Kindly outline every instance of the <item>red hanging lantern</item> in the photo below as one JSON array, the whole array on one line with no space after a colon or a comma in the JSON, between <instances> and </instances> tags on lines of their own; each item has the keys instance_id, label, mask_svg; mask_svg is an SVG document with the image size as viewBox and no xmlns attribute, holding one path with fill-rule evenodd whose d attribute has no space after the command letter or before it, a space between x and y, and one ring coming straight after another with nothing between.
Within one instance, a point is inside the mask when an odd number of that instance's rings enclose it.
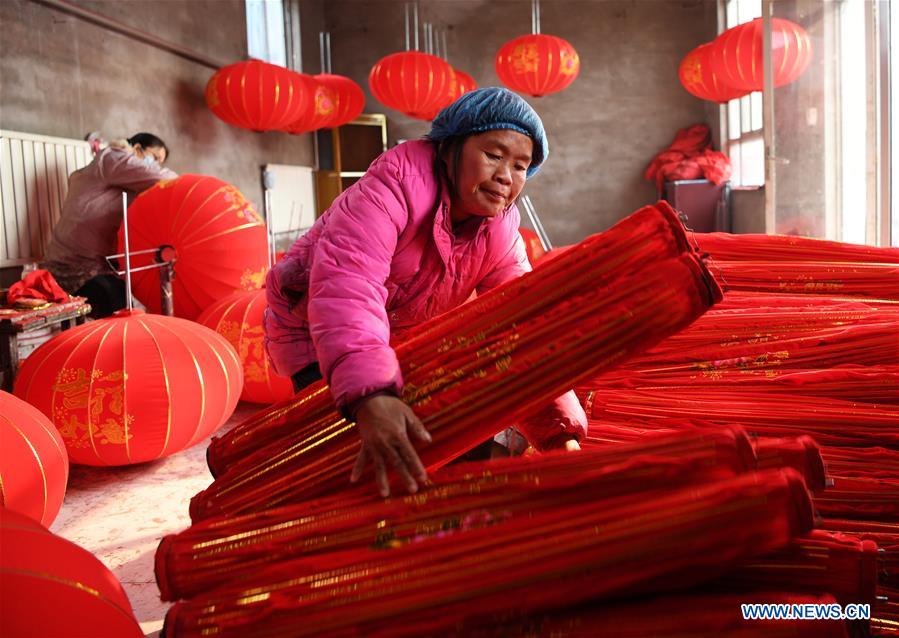
<instances>
[{"instance_id":1,"label":"red hanging lantern","mask_svg":"<svg viewBox=\"0 0 899 638\"><path fill-rule=\"evenodd\" d=\"M129 247L134 252L168 246L173 247L176 257L173 286L174 312L179 317L194 319L212 304L236 291L257 289L262 286L267 267L267 240L264 222L252 205L235 187L214 177L186 174L172 180L162 181L138 196L129 209ZM161 304L158 269L152 269L132 273L134 295L152 312L159 313ZM123 232L120 231L119 251L123 252ZM138 259L132 258L133 268Z\"/></svg>"},{"instance_id":2,"label":"red hanging lantern","mask_svg":"<svg viewBox=\"0 0 899 638\"><path fill-rule=\"evenodd\" d=\"M335 128L355 120L363 111L365 104L365 96L361 87L353 80L344 76L324 73L314 76L314 80L331 88L335 95L335 107L330 121L323 125L327 128Z\"/></svg>"},{"instance_id":3,"label":"red hanging lantern","mask_svg":"<svg viewBox=\"0 0 899 638\"><path fill-rule=\"evenodd\" d=\"M410 117L427 120L429 114L446 106L453 75L452 67L445 61L433 55L416 51L406 51L391 54L378 61L371 70L369 77L369 86L375 98L384 105L402 112Z\"/></svg>"},{"instance_id":4,"label":"red hanging lantern","mask_svg":"<svg viewBox=\"0 0 899 638\"><path fill-rule=\"evenodd\" d=\"M571 84L578 75L580 67L579 57L573 46L564 39L554 36L542 34L530 34L510 40L500 48L495 59L496 72L503 84L512 90L539 97L561 91Z\"/></svg>"},{"instance_id":5,"label":"red hanging lantern","mask_svg":"<svg viewBox=\"0 0 899 638\"><path fill-rule=\"evenodd\" d=\"M265 289L246 292L238 292L212 306L198 318L198 322L222 335L237 351L243 370L244 383L240 399L248 402L269 404L293 397L294 393L292 384L289 378L277 375L271 368L264 349L263 314L267 306Z\"/></svg>"},{"instance_id":6,"label":"red hanging lantern","mask_svg":"<svg viewBox=\"0 0 899 638\"><path fill-rule=\"evenodd\" d=\"M679 79L684 88L693 95L701 99L721 103L725 103L729 101L746 95L750 91L737 89L726 84L720 78L713 70L709 58L709 54L713 47L712 43L706 43L697 47L688 53L681 62L679 69Z\"/></svg>"},{"instance_id":7,"label":"red hanging lantern","mask_svg":"<svg viewBox=\"0 0 899 638\"><path fill-rule=\"evenodd\" d=\"M453 68L453 75L449 90L447 104L436 109L430 113L427 119L432 120L437 116L442 109L451 104L466 93L476 89L477 85L473 78L468 74Z\"/></svg>"},{"instance_id":8,"label":"red hanging lantern","mask_svg":"<svg viewBox=\"0 0 899 638\"><path fill-rule=\"evenodd\" d=\"M284 127L283 131L292 134L298 134L317 130L329 126L330 121L334 119L336 114L338 97L333 88L328 84L320 82L312 76L302 75L303 82L308 86L308 103L303 110L299 118Z\"/></svg>"},{"instance_id":9,"label":"red hanging lantern","mask_svg":"<svg viewBox=\"0 0 899 638\"><path fill-rule=\"evenodd\" d=\"M546 250L544 249L537 233L532 229L520 227L519 232L524 242L525 248L529 262L533 266L537 260L546 254Z\"/></svg>"},{"instance_id":10,"label":"red hanging lantern","mask_svg":"<svg viewBox=\"0 0 899 638\"><path fill-rule=\"evenodd\" d=\"M3 612L0 616L0 634L6 638L22 638L38 636L89 636L99 638L141 638L144 634L135 618L129 601L120 583L105 565L86 550L49 532L30 519L14 512L0 509L0 596Z\"/></svg>"},{"instance_id":11,"label":"red hanging lantern","mask_svg":"<svg viewBox=\"0 0 899 638\"><path fill-rule=\"evenodd\" d=\"M206 103L216 116L231 125L256 131L279 129L300 118L309 102L309 87L302 80L299 74L283 67L256 60L250 60L222 67L208 81L205 93Z\"/></svg>"},{"instance_id":12,"label":"red hanging lantern","mask_svg":"<svg viewBox=\"0 0 899 638\"><path fill-rule=\"evenodd\" d=\"M162 458L193 445L223 425L236 406L243 380L238 356L224 338L208 328L184 319L124 310L107 319L92 322L61 333L35 350L25 361L16 379L14 393L50 417L62 436L72 462L96 466L133 464Z\"/></svg>"},{"instance_id":13,"label":"red hanging lantern","mask_svg":"<svg viewBox=\"0 0 899 638\"><path fill-rule=\"evenodd\" d=\"M762 91L764 86L763 72L762 41L763 18L758 18L752 21L738 25L720 34L713 43L709 56L712 69L725 84L745 91ZM807 32L799 25L784 19L772 18L772 62L774 73L774 86L779 87L796 80L807 68L813 55L812 42Z\"/></svg>"},{"instance_id":14,"label":"red hanging lantern","mask_svg":"<svg viewBox=\"0 0 899 638\"><path fill-rule=\"evenodd\" d=\"M8 508L31 517L47 527L54 521L63 501L69 472L69 462L63 441L54 425L36 408L8 393L0 391L0 448L3 452L0 456L0 508Z\"/></svg>"}]
</instances>

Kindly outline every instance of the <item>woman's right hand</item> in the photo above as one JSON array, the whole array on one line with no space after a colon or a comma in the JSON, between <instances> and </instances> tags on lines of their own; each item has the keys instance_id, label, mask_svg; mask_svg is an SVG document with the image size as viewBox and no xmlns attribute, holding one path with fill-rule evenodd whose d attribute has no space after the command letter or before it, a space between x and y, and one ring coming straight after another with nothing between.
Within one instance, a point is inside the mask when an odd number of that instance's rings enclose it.
<instances>
[{"instance_id":1,"label":"woman's right hand","mask_svg":"<svg viewBox=\"0 0 899 638\"><path fill-rule=\"evenodd\" d=\"M414 494L418 489L418 484L427 481L426 471L411 441L410 436L424 443L431 443L431 437L409 405L399 398L391 395L375 395L364 400L356 411L356 421L362 442L362 446L351 475L351 482L357 483L369 461L373 464L376 485L381 496L386 498L390 493L387 475L387 463L391 464L400 476L409 492Z\"/></svg>"}]
</instances>

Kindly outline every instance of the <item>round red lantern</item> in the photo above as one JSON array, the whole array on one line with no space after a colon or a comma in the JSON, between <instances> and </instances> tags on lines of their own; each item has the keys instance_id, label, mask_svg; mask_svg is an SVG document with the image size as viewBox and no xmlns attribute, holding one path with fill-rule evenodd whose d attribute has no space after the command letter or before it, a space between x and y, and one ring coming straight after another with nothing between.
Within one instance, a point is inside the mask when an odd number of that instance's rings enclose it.
<instances>
[{"instance_id":1,"label":"round red lantern","mask_svg":"<svg viewBox=\"0 0 899 638\"><path fill-rule=\"evenodd\" d=\"M309 103L299 118L282 129L286 132L292 134L298 134L313 131L330 126L330 122L335 118L338 106L338 95L330 85L319 81L315 77L303 75L303 80L309 87L310 98Z\"/></svg>"},{"instance_id":2,"label":"round red lantern","mask_svg":"<svg viewBox=\"0 0 899 638\"><path fill-rule=\"evenodd\" d=\"M335 95L335 107L330 121L323 125L327 128L336 128L354 120L362 113L365 105L365 96L361 87L353 80L344 76L332 74L320 74L313 77L316 81L331 88Z\"/></svg>"},{"instance_id":3,"label":"round red lantern","mask_svg":"<svg viewBox=\"0 0 899 638\"><path fill-rule=\"evenodd\" d=\"M267 306L265 289L246 292L238 292L212 306L198 318L198 322L222 335L235 349L242 364L244 383L240 398L244 401L269 404L290 398L294 395L292 383L289 378L277 375L271 368L264 347L263 314Z\"/></svg>"},{"instance_id":4,"label":"round red lantern","mask_svg":"<svg viewBox=\"0 0 899 638\"><path fill-rule=\"evenodd\" d=\"M746 91L762 91L764 86L762 46L763 18L758 18L753 21L738 25L720 34L713 43L709 56L712 69L725 84ZM785 19L772 18L772 61L774 73L774 86L779 87L794 81L807 69L813 54L811 38L801 26Z\"/></svg>"},{"instance_id":5,"label":"round red lantern","mask_svg":"<svg viewBox=\"0 0 899 638\"><path fill-rule=\"evenodd\" d=\"M539 97L561 91L571 84L578 75L580 66L579 56L572 45L564 39L554 36L542 34L530 34L510 40L500 48L495 59L495 70L503 84L512 90Z\"/></svg>"},{"instance_id":6,"label":"round red lantern","mask_svg":"<svg viewBox=\"0 0 899 638\"><path fill-rule=\"evenodd\" d=\"M34 407L9 393L0 391L0 484L0 507L10 509L31 517L47 528L54 521L63 501L69 472L69 462L63 441L57 430L47 417Z\"/></svg>"},{"instance_id":7,"label":"round red lantern","mask_svg":"<svg viewBox=\"0 0 899 638\"><path fill-rule=\"evenodd\" d=\"M537 260L544 256L546 252L541 243L538 234L533 230L521 227L519 232L524 242L527 255L530 264L534 265Z\"/></svg>"},{"instance_id":8,"label":"round red lantern","mask_svg":"<svg viewBox=\"0 0 899 638\"><path fill-rule=\"evenodd\" d=\"M433 120L445 106L451 104L464 94L477 88L477 84L471 76L457 69L453 69L453 75L449 90L447 103L433 111L429 115L428 119Z\"/></svg>"},{"instance_id":9,"label":"round red lantern","mask_svg":"<svg viewBox=\"0 0 899 638\"><path fill-rule=\"evenodd\" d=\"M207 83L205 94L206 103L216 116L231 125L256 131L279 129L302 117L302 109L309 103L308 86L296 72L258 60L250 60L223 67L214 73Z\"/></svg>"},{"instance_id":10,"label":"round red lantern","mask_svg":"<svg viewBox=\"0 0 899 638\"><path fill-rule=\"evenodd\" d=\"M0 634L6 638L20 638L40 636L89 636L99 638L141 638L144 634L135 618L126 594L117 579L99 560L86 550L51 533L25 516L6 510L0 510L0 596L3 612L0 616Z\"/></svg>"},{"instance_id":11,"label":"round red lantern","mask_svg":"<svg viewBox=\"0 0 899 638\"><path fill-rule=\"evenodd\" d=\"M204 310L220 299L236 291L257 289L262 285L268 265L266 227L261 217L237 188L214 177L185 174L173 180L162 181L138 196L129 208L129 244L132 252L169 246L173 248L176 258L174 267L173 302L175 315L194 320ZM133 294L152 312L160 313L161 302L158 269L152 269L132 273ZM147 255L132 257L132 267L142 266ZM123 234L120 230L119 252L124 252Z\"/></svg>"},{"instance_id":12,"label":"round red lantern","mask_svg":"<svg viewBox=\"0 0 899 638\"><path fill-rule=\"evenodd\" d=\"M32 404L52 420L61 435L72 462L99 466L132 464L163 458L197 443L223 425L235 408L243 382L241 367L235 351L223 337L204 326L183 319L123 310L110 317L65 331L36 349L25 361L15 381L14 394Z\"/></svg>"},{"instance_id":13,"label":"round red lantern","mask_svg":"<svg viewBox=\"0 0 899 638\"><path fill-rule=\"evenodd\" d=\"M709 54L713 46L712 43L705 43L690 51L681 62L679 69L679 78L684 88L693 95L701 99L722 103L741 97L749 93L749 91L737 89L724 83L712 69L709 59Z\"/></svg>"},{"instance_id":14,"label":"round red lantern","mask_svg":"<svg viewBox=\"0 0 899 638\"><path fill-rule=\"evenodd\" d=\"M369 86L375 98L384 105L402 112L411 117L419 119L428 119L428 115L449 104L448 100L453 71L449 64L436 56L416 51L406 51L388 55L377 62L373 67L369 76Z\"/></svg>"}]
</instances>

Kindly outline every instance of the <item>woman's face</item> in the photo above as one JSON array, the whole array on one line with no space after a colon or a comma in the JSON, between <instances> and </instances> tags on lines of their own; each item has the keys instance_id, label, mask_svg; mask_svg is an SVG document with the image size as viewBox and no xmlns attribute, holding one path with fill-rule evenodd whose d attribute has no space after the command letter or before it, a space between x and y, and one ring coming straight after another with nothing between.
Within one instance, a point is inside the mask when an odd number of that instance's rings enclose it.
<instances>
[{"instance_id":1,"label":"woman's face","mask_svg":"<svg viewBox=\"0 0 899 638\"><path fill-rule=\"evenodd\" d=\"M454 169L451 158L446 158L449 174L455 186L452 202L451 216L453 223L459 223L472 217L493 217L499 215L514 202L524 186L527 170L531 163L533 146L531 138L517 131L502 129L469 136L464 142L458 167L458 175L453 175Z\"/></svg>"},{"instance_id":2,"label":"woman's face","mask_svg":"<svg viewBox=\"0 0 899 638\"><path fill-rule=\"evenodd\" d=\"M138 144L133 145L136 157L143 158L147 156L152 156L159 165L163 165L167 156L166 149L163 147L149 147L145 148Z\"/></svg>"}]
</instances>

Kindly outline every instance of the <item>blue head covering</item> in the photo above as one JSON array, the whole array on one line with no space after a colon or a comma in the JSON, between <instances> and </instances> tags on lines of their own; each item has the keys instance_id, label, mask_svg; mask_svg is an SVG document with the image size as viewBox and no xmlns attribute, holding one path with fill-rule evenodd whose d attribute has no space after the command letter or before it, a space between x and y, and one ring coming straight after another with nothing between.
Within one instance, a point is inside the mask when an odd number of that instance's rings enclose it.
<instances>
[{"instance_id":1,"label":"blue head covering","mask_svg":"<svg viewBox=\"0 0 899 638\"><path fill-rule=\"evenodd\" d=\"M465 93L453 103L441 110L433 121L431 130L426 137L436 142L452 137L480 133L491 130L510 129L528 136L533 140L532 161L527 171L527 178L532 177L547 158L549 151L548 143L541 119L534 109L522 98L510 90L499 87L486 87Z\"/></svg>"}]
</instances>

